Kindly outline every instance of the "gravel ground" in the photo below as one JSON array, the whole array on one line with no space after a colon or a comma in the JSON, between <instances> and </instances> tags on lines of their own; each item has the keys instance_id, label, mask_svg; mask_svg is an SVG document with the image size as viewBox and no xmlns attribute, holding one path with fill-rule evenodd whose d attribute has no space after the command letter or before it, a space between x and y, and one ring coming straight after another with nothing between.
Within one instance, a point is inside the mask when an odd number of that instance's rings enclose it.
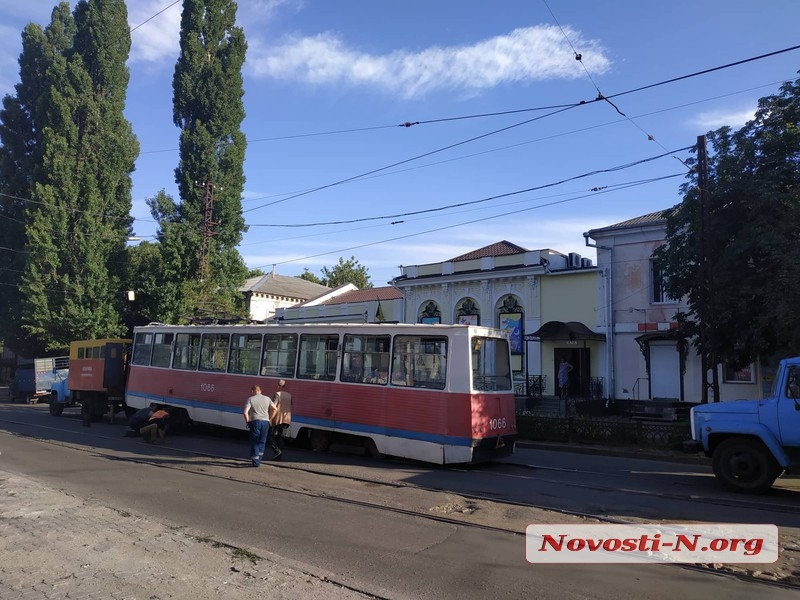
<instances>
[{"instance_id":1,"label":"gravel ground","mask_svg":"<svg viewBox=\"0 0 800 600\"><path fill-rule=\"evenodd\" d=\"M324 574L275 556L256 556L245 550L227 547L212 540L146 517L113 510L42 485L31 479L0 471L0 598L6 600L59 598L149 600L186 599L198 600L232 598L244 600L270 598L280 599L341 600L368 597L329 581Z\"/></svg>"}]
</instances>

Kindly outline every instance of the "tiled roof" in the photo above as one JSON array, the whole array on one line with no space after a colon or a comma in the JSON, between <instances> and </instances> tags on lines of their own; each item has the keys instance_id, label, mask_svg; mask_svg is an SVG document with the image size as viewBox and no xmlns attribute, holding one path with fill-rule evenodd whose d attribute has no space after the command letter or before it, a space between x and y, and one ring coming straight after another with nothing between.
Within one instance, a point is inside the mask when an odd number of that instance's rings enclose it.
<instances>
[{"instance_id":1,"label":"tiled roof","mask_svg":"<svg viewBox=\"0 0 800 600\"><path fill-rule=\"evenodd\" d=\"M601 229L612 228L622 228L656 224L664 222L668 217L672 211L672 209L665 210L659 211L636 217Z\"/></svg>"},{"instance_id":2,"label":"tiled roof","mask_svg":"<svg viewBox=\"0 0 800 600\"><path fill-rule=\"evenodd\" d=\"M296 277L271 274L248 279L240 289L243 292L259 293L269 295L304 300L318 296L322 293L331 290L325 286L321 285Z\"/></svg>"},{"instance_id":3,"label":"tiled roof","mask_svg":"<svg viewBox=\"0 0 800 600\"><path fill-rule=\"evenodd\" d=\"M319 304L328 306L351 303L374 301L386 301L399 299L403 297L402 293L394 287L386 286L346 292Z\"/></svg>"},{"instance_id":4,"label":"tiled roof","mask_svg":"<svg viewBox=\"0 0 800 600\"><path fill-rule=\"evenodd\" d=\"M478 259L478 258L502 256L518 254L528 252L528 250L504 240L472 251L449 260L449 262L454 262Z\"/></svg>"}]
</instances>

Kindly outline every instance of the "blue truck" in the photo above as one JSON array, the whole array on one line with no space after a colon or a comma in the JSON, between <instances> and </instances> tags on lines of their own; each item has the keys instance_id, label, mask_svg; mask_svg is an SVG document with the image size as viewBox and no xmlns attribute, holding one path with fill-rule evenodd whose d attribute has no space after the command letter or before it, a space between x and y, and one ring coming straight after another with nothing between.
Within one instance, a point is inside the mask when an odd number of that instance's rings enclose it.
<instances>
[{"instance_id":1,"label":"blue truck","mask_svg":"<svg viewBox=\"0 0 800 600\"><path fill-rule=\"evenodd\" d=\"M75 399L68 385L68 376L55 381L51 385L49 411L52 416L61 416L63 412L64 408L75 405Z\"/></svg>"},{"instance_id":2,"label":"blue truck","mask_svg":"<svg viewBox=\"0 0 800 600\"><path fill-rule=\"evenodd\" d=\"M68 357L59 357L41 358L21 360L17 367L14 377L9 385L9 401L14 402L20 401L30 403L35 403L42 399L49 399L52 385L57 382L68 379Z\"/></svg>"},{"instance_id":3,"label":"blue truck","mask_svg":"<svg viewBox=\"0 0 800 600\"><path fill-rule=\"evenodd\" d=\"M690 418L692 440L683 444L686 452L702 452L712 459L713 474L727 488L734 491L752 493L763 493L770 489L779 475L790 472L800 466L800 357L782 359L768 396L760 400L739 400L697 405L691 409Z\"/></svg>"}]
</instances>

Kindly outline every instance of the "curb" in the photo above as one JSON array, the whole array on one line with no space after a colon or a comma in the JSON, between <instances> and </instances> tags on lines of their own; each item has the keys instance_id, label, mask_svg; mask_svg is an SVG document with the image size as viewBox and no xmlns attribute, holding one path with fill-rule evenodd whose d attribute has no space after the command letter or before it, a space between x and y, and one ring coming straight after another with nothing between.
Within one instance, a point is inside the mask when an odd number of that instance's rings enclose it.
<instances>
[{"instance_id":1,"label":"curb","mask_svg":"<svg viewBox=\"0 0 800 600\"><path fill-rule=\"evenodd\" d=\"M517 440L516 445L519 448L538 450L568 452L580 454L596 455L623 458L641 459L668 462L704 465L710 464L710 460L701 454L686 454L668 451L660 452L645 448L629 447L616 447L550 442L544 442L529 440Z\"/></svg>"}]
</instances>

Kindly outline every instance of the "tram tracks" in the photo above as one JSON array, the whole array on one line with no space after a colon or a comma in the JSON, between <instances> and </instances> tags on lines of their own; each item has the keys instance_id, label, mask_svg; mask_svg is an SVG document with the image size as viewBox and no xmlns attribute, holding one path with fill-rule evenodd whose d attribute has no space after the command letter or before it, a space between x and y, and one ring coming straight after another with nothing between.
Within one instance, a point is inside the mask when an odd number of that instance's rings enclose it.
<instances>
[{"instance_id":1,"label":"tram tracks","mask_svg":"<svg viewBox=\"0 0 800 600\"><path fill-rule=\"evenodd\" d=\"M457 527L471 528L524 538L524 528L500 526L467 519L469 515L456 517L438 514L431 509L423 510L335 493L320 487L312 489L289 485L283 485L273 480L253 479L253 470L241 470L212 471L206 466L196 464L190 459L182 463L162 463L148 459L152 456L166 453L217 460L220 467L234 467L242 463L242 456L180 448L173 445L139 447L148 450L147 454L128 455L126 449L86 446L86 437L118 442L120 438L90 431L76 432L71 429L0 419L1 423L38 429L41 433L21 433L8 431L13 435L34 439L38 442L90 453L107 459L184 472L257 486L277 491L421 519ZM309 475L368 486L409 490L434 494L456 496L472 503L486 503L558 514L587 521L624 524L637 522L606 515L555 507L551 505L517 501L497 494L449 490L445 488L400 481L391 481L346 473L338 473L322 467L284 463L268 463L272 468L304 473ZM767 510L771 512L797 514L790 507L778 504L767 505L740 500L732 500L636 490L538 477L524 477L538 482L596 491L613 491L659 498L728 506L734 508ZM730 576L741 580L796 590L800 590L800 584L789 581L765 579L745 570L720 568L711 565L691 565L681 564L671 566L698 572ZM504 470L526 471L557 471L586 475L609 474L587 471L505 463L502 467L504 471L494 471L484 468L478 470L481 474L496 477L519 477ZM81 436L82 441L69 441L46 436L47 430ZM465 472L473 469L438 467L445 472Z\"/></svg>"}]
</instances>

